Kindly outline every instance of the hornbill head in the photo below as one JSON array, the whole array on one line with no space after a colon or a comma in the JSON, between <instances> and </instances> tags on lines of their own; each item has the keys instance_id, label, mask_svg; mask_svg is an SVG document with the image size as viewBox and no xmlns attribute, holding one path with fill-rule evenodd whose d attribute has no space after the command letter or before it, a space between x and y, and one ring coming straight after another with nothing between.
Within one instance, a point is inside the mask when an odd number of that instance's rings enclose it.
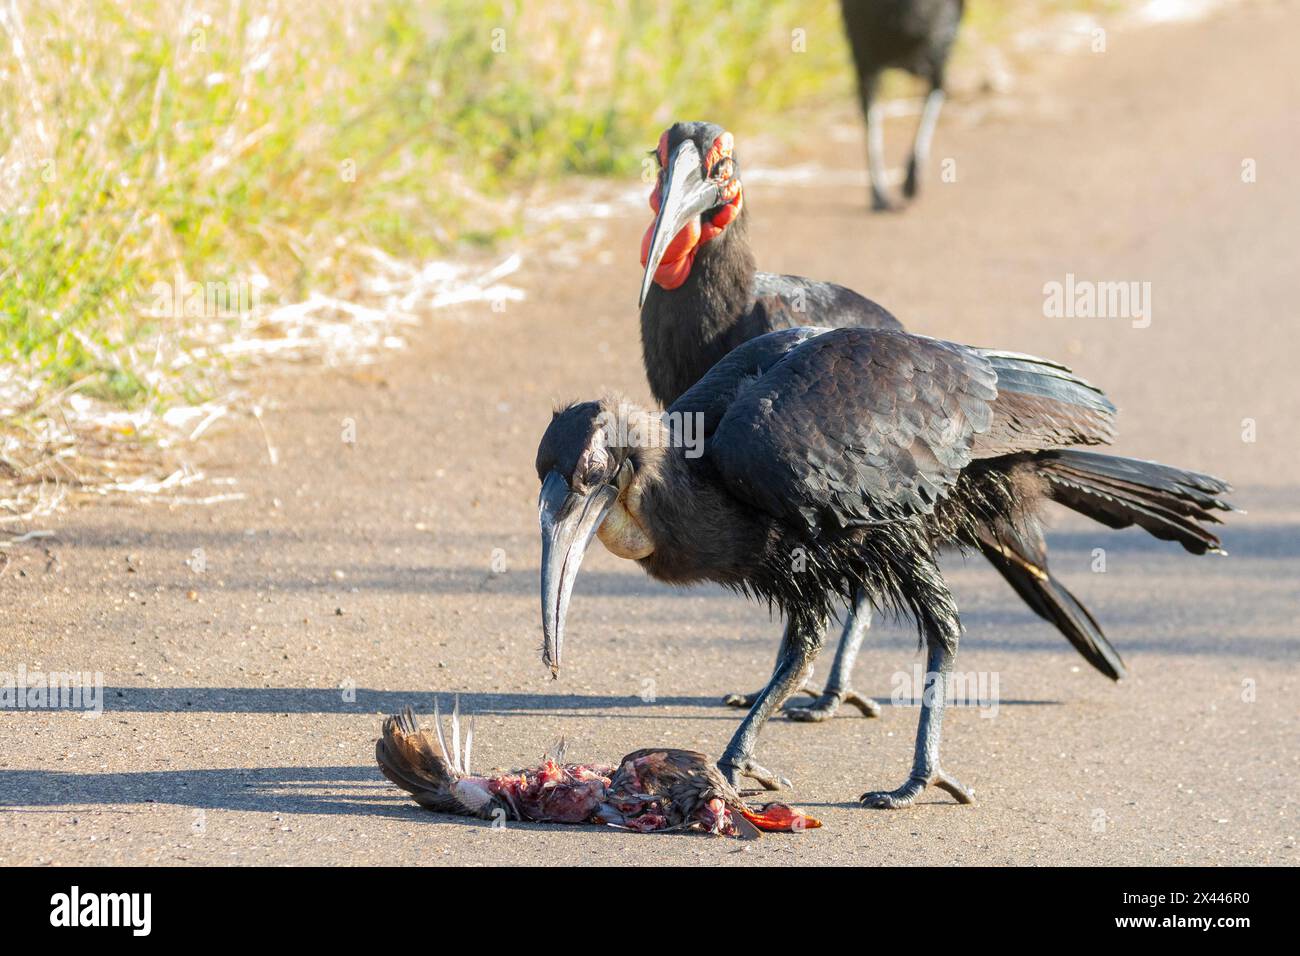
<instances>
[{"instance_id":1,"label":"hornbill head","mask_svg":"<svg viewBox=\"0 0 1300 956\"><path fill-rule=\"evenodd\" d=\"M608 549L619 556L634 559L646 558L655 550L640 520L640 489L637 472L649 464L655 448L661 447L663 425L657 416L615 397L574 404L556 412L539 445L535 466L542 485L538 504L542 539L541 596L544 639L542 658L556 676L560 665L567 608L577 573L588 545L597 534Z\"/></svg>"},{"instance_id":2,"label":"hornbill head","mask_svg":"<svg viewBox=\"0 0 1300 956\"><path fill-rule=\"evenodd\" d=\"M660 169L649 201L656 217L642 238L641 261L645 268L638 306L644 305L652 281L666 289L677 289L688 277L695 256L701 246L718 236L739 214L744 201L731 134L715 124L704 122L679 122L664 131L654 153Z\"/></svg>"}]
</instances>

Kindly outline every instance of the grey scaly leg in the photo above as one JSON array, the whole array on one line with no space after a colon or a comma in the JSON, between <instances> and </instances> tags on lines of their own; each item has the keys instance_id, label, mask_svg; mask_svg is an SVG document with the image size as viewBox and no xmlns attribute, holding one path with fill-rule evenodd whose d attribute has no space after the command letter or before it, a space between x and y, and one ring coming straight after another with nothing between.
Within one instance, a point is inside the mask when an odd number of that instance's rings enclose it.
<instances>
[{"instance_id":1,"label":"grey scaly leg","mask_svg":"<svg viewBox=\"0 0 1300 956\"><path fill-rule=\"evenodd\" d=\"M864 591L859 591L846 619L844 628L826 687L820 692L807 686L801 689L815 698L811 705L803 707L786 707L785 712L793 720L805 722L817 722L828 719L837 712L842 703L849 703L856 707L867 717L880 717L881 709L877 702L853 690L850 686L852 671L858 652L872 620L872 607Z\"/></svg>"},{"instance_id":2,"label":"grey scaly leg","mask_svg":"<svg viewBox=\"0 0 1300 956\"><path fill-rule=\"evenodd\" d=\"M742 721L718 763L718 767L733 786L738 786L740 777L750 777L767 789L775 790L790 786L789 781L767 770L756 762L753 756L758 736L766 722L780 705L803 683L822 644L825 621L791 619L787 624L783 637L778 663L768 684L757 696L750 711Z\"/></svg>"},{"instance_id":3,"label":"grey scaly leg","mask_svg":"<svg viewBox=\"0 0 1300 956\"><path fill-rule=\"evenodd\" d=\"M954 630L950 642L928 635L927 669L912 770L908 780L894 791L872 791L863 794L860 799L865 805L877 808L895 809L910 806L926 787L935 785L949 793L960 803L974 803L973 793L941 769L939 757L941 730L949 677L956 654L956 635Z\"/></svg>"},{"instance_id":4,"label":"grey scaly leg","mask_svg":"<svg viewBox=\"0 0 1300 956\"><path fill-rule=\"evenodd\" d=\"M919 180L927 164L935 127L945 99L945 92L936 86L928 95L923 108L903 189L904 195L910 199L915 197L919 190Z\"/></svg>"}]
</instances>

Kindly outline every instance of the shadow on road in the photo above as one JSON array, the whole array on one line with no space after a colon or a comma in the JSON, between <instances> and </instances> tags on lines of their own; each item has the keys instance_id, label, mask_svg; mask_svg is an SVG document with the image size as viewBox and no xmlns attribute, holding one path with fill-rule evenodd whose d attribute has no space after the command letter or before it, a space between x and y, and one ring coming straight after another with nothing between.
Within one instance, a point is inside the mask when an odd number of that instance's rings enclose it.
<instances>
[{"instance_id":1,"label":"shadow on road","mask_svg":"<svg viewBox=\"0 0 1300 956\"><path fill-rule=\"evenodd\" d=\"M62 814L69 808L92 805L101 813L106 805L172 805L203 810L289 814L384 817L414 823L488 828L490 821L433 812L420 807L383 778L375 766L317 766L97 773L25 770L0 770L0 813ZM604 826L567 824L561 828L617 836L624 831ZM508 828L543 832L556 829L558 825L511 821ZM198 838L207 824L197 813L187 828ZM354 791L356 795L340 794L340 790Z\"/></svg>"},{"instance_id":2,"label":"shadow on road","mask_svg":"<svg viewBox=\"0 0 1300 956\"><path fill-rule=\"evenodd\" d=\"M397 793L374 766L324 766L320 767L281 767L103 773L84 773L36 770L0 770L0 807L35 808L25 812L41 812L40 808L114 804L171 804L203 809L303 814L359 814L394 817L413 817L427 813L405 799L397 799ZM319 791L353 790L355 795ZM196 833L202 825L201 818L193 823ZM438 815L438 819L458 820ZM377 799L386 795L395 799Z\"/></svg>"},{"instance_id":3,"label":"shadow on road","mask_svg":"<svg viewBox=\"0 0 1300 956\"><path fill-rule=\"evenodd\" d=\"M332 713L365 715L397 713L408 705L419 714L432 714L436 695L444 712L451 706L452 694L401 690L393 691L356 688L354 701L344 700L339 690L330 688L196 688L108 687L104 689L104 712L319 713ZM514 716L539 712L588 716L583 712L617 710L634 711L637 719L683 719L681 714L654 713L665 708L705 708L711 713L690 715L689 719L722 719L733 723L742 716L739 710L721 706L719 696L663 696L647 702L635 696L510 694L459 692L463 712L496 716ZM1054 700L999 700L999 706L1039 706L1060 704ZM892 704L889 698L877 699L884 707Z\"/></svg>"},{"instance_id":4,"label":"shadow on road","mask_svg":"<svg viewBox=\"0 0 1300 956\"><path fill-rule=\"evenodd\" d=\"M451 707L452 692L435 693L428 691L357 689L349 692L350 701L336 688L134 687L105 687L104 692L105 712L320 713L389 714L410 706L418 713L432 713L435 695L443 708ZM462 708L470 713L506 716L531 712L602 710L613 708L644 710L669 707L718 707L718 697L692 696L661 697L648 703L635 696L512 694L459 692ZM722 712L734 719L734 713Z\"/></svg>"}]
</instances>

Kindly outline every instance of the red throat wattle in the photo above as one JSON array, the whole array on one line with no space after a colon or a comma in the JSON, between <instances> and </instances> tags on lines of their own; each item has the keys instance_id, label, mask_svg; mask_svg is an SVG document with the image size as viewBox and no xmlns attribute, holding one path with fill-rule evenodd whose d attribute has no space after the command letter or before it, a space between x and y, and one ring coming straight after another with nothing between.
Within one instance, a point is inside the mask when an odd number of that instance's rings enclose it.
<instances>
[{"instance_id":1,"label":"red throat wattle","mask_svg":"<svg viewBox=\"0 0 1300 956\"><path fill-rule=\"evenodd\" d=\"M725 204L707 221L694 219L679 231L669 244L654 275L654 283L669 291L680 287L689 276L695 255L703 245L719 235L740 213L743 203L743 191L739 179L733 177L725 186ZM725 131L713 143L704 159L704 167L711 170L720 159L733 157L733 136ZM654 220L643 235L641 246L641 265L646 265L654 231ZM661 173L650 196L650 205L657 217L660 209L663 174ZM661 169L667 165L668 159L667 131L659 139L657 152Z\"/></svg>"}]
</instances>

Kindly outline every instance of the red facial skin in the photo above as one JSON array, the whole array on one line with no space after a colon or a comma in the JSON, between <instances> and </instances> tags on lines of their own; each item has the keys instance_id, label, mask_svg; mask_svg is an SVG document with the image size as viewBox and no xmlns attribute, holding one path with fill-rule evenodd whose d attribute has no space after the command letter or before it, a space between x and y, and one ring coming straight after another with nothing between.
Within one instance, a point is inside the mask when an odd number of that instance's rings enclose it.
<instances>
[{"instance_id":1,"label":"red facial skin","mask_svg":"<svg viewBox=\"0 0 1300 956\"><path fill-rule=\"evenodd\" d=\"M695 218L677 233L668 246L654 276L654 283L666 289L675 289L681 286L689 276L695 255L702 246L718 236L738 215L743 205L743 191L740 181L732 175L724 185L724 205L705 223ZM720 160L731 159L734 150L732 134L724 132L715 140L705 157L705 167L711 171ZM641 247L641 262L644 267L647 262L654 229L653 221L643 236ZM661 191L663 176L661 171L650 197L650 206L657 216L661 203ZM657 149L661 170L667 163L667 132L661 135Z\"/></svg>"}]
</instances>

